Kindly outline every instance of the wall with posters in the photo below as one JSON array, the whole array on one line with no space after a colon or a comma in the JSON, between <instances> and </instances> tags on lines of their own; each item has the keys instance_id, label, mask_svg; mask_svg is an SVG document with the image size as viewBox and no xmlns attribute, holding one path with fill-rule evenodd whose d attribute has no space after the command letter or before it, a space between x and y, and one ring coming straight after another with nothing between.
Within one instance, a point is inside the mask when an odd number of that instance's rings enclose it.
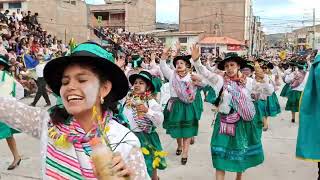
<instances>
[{"instance_id":1,"label":"wall with posters","mask_svg":"<svg viewBox=\"0 0 320 180\"><path fill-rule=\"evenodd\" d=\"M216 54L217 51L218 51L219 55L220 55L224 54L222 53L235 52L240 55L246 55L246 50L243 46L237 45L231 45L221 44L217 44L217 46L213 45L204 45L200 46L201 50L201 53L207 53ZM215 46L216 47L217 47L218 50L216 50Z\"/></svg>"}]
</instances>

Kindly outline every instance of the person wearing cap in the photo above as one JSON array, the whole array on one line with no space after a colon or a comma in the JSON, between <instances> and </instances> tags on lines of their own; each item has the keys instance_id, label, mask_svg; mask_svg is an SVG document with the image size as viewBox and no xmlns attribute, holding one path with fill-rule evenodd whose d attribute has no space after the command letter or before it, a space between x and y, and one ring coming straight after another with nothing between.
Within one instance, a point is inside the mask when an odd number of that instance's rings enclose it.
<instances>
[{"instance_id":1,"label":"person wearing cap","mask_svg":"<svg viewBox=\"0 0 320 180\"><path fill-rule=\"evenodd\" d=\"M87 42L78 45L70 55L58 58L47 63L44 70L44 77L50 88L55 94L61 96L64 107L57 106L52 108L50 113L39 108L27 106L10 98L6 98L0 97L0 120L21 131L41 140L42 179L97 179L100 173L95 171L90 157L92 150L92 146L98 140L106 143L100 146L109 147L114 153L107 171L112 171L117 177L125 177L130 176L136 179L150 179L147 172L143 156L140 150L140 144L139 140L130 130L119 124L112 114L117 112L116 106L119 100L125 97L129 88L127 79L124 73L114 62L113 54L107 51L97 44Z\"/></svg>"},{"instance_id":2,"label":"person wearing cap","mask_svg":"<svg viewBox=\"0 0 320 180\"><path fill-rule=\"evenodd\" d=\"M188 159L189 149L190 144L192 137L197 136L202 110L200 106L197 94L197 86L193 84L191 77L191 68L190 55L184 56L178 56L173 59L175 70L171 69L166 62L169 57L169 49L165 48L163 51L160 63L160 67L163 74L164 74L165 78L169 80L170 92L171 97L168 101L164 111L164 121L163 126L167 133L173 138L177 139L178 146L176 150L176 155L182 155L181 162L182 165L186 165Z\"/></svg>"},{"instance_id":3,"label":"person wearing cap","mask_svg":"<svg viewBox=\"0 0 320 180\"><path fill-rule=\"evenodd\" d=\"M131 92L129 92L123 105L123 113L127 118L130 128L135 134L139 138L142 148L145 149L144 154L145 161L147 166L149 176L154 180L158 180L157 169L163 170L167 167L162 146L157 131L156 133L156 128L162 125L164 119L161 105L156 101L152 95L155 90L155 86L153 85L152 76L149 72L145 71L141 71L140 73L131 75L129 78L129 81L133 87Z\"/></svg>"},{"instance_id":4,"label":"person wearing cap","mask_svg":"<svg viewBox=\"0 0 320 180\"><path fill-rule=\"evenodd\" d=\"M16 81L8 72L9 68L8 59L4 56L0 55L0 97L13 97L17 99L20 99L24 97L24 90L21 84ZM21 157L17 149L15 138L14 139L13 134L18 133L20 132L15 129L11 128L6 124L1 122L1 119L0 122L0 139L6 139L7 143L14 158L13 162L11 164L7 169L7 170L11 170L15 169L19 165L21 161ZM8 114L5 112L3 112L3 116L4 115Z\"/></svg>"},{"instance_id":5,"label":"person wearing cap","mask_svg":"<svg viewBox=\"0 0 320 180\"><path fill-rule=\"evenodd\" d=\"M319 75L320 69L319 63L320 61L320 57L318 54L315 59L310 68L308 79L301 98L299 118L299 126L297 139L296 152L296 157L309 162L318 163L318 180L320 179L320 142L319 132L320 126L320 108L319 104L320 100L320 88L319 84L320 74Z\"/></svg>"},{"instance_id":6,"label":"person wearing cap","mask_svg":"<svg viewBox=\"0 0 320 180\"><path fill-rule=\"evenodd\" d=\"M250 97L250 93L246 87L246 80L240 71L244 66L245 62L244 59L235 54L226 54L226 58L218 63L218 68L225 71L225 75L221 76L215 73L210 72L199 60L200 54L198 46L193 45L192 50L192 60L196 69L214 89L217 95L218 114L214 123L214 128L211 140L211 151L213 167L216 169L216 179L221 180L225 179L225 172L236 172L238 180L242 179L242 174L249 168L262 164L264 160L264 155L261 142L261 119L256 113L255 106Z\"/></svg>"},{"instance_id":7,"label":"person wearing cap","mask_svg":"<svg viewBox=\"0 0 320 180\"><path fill-rule=\"evenodd\" d=\"M285 77L285 83L289 83L292 90L288 93L288 97L287 102L285 108L286 111L291 111L292 115L291 123L295 123L295 116L296 112L299 112L299 104L302 93L302 92L305 88L307 81L309 73L307 70L307 65L305 62L301 61L297 61L294 65L297 69L290 74Z\"/></svg>"}]
</instances>

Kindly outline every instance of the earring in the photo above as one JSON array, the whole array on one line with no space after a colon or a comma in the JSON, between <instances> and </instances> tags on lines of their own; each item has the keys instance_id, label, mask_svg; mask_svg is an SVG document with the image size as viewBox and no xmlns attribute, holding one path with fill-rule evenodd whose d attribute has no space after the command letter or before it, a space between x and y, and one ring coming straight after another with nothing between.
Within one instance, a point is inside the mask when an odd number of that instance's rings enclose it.
<instances>
[{"instance_id":1,"label":"earring","mask_svg":"<svg viewBox=\"0 0 320 180\"><path fill-rule=\"evenodd\" d=\"M101 97L100 100L101 104L104 104L104 98Z\"/></svg>"}]
</instances>

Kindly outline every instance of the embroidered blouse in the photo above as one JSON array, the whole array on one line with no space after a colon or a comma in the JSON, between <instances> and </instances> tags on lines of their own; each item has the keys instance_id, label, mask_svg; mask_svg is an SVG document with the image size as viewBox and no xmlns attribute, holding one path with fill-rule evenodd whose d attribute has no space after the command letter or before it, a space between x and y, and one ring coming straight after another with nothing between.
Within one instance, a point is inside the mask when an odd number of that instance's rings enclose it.
<instances>
[{"instance_id":1,"label":"embroidered blouse","mask_svg":"<svg viewBox=\"0 0 320 180\"><path fill-rule=\"evenodd\" d=\"M307 71L304 77L304 80L296 87L291 90L299 91L303 91L306 85L309 74L309 72ZM296 73L300 73L297 71L295 71L289 74L290 75L285 76L285 82L287 83L291 83L294 79L296 75Z\"/></svg>"},{"instance_id":2,"label":"embroidered blouse","mask_svg":"<svg viewBox=\"0 0 320 180\"><path fill-rule=\"evenodd\" d=\"M59 148L55 146L53 140L47 136L50 122L50 118L48 112L36 107L31 107L17 101L13 98L4 97L0 97L0 120L13 128L32 136L41 140L42 173L42 179L96 179L93 173L92 162L88 153L90 154L90 145L85 143L81 144L74 143L70 148ZM135 180L149 180L150 178L147 174L146 167L143 156L140 150L140 144L138 138L126 128L112 119L109 123L110 130L106 134L111 144L116 144L123 139L124 143L119 144L114 151L120 153L126 164L134 170ZM63 171L56 170L61 168L65 170ZM59 127L62 132L64 127Z\"/></svg>"},{"instance_id":3,"label":"embroidered blouse","mask_svg":"<svg viewBox=\"0 0 320 180\"><path fill-rule=\"evenodd\" d=\"M149 102L143 104L148 107L148 112L144 115L150 120L151 120L154 127L158 127L162 124L164 117L163 118L162 108L161 106L156 100L152 99L147 101ZM135 120L134 119L134 110L130 107L125 105L124 108L123 114L127 117L131 130L135 132L142 132L143 130L139 128Z\"/></svg>"},{"instance_id":4,"label":"embroidered blouse","mask_svg":"<svg viewBox=\"0 0 320 180\"><path fill-rule=\"evenodd\" d=\"M219 95L220 91L224 84L224 80L223 77L215 73L209 71L206 67L202 65L200 61L198 61L194 62L193 59L191 62L193 63L195 68L197 72L203 76L208 82L211 87L215 90L216 95ZM273 86L267 80L266 83L261 84L256 82L255 80L249 80L252 78L247 78L247 82L246 83L245 88L242 88L242 92L246 95L248 100L251 100L251 93L255 93L259 88L259 92L266 95L270 96L272 94L273 90ZM222 96L222 102L220 102L219 108L219 112L226 114L230 113L231 107L230 107L232 96L231 98L231 94L225 91L223 91Z\"/></svg>"},{"instance_id":5,"label":"embroidered blouse","mask_svg":"<svg viewBox=\"0 0 320 180\"><path fill-rule=\"evenodd\" d=\"M175 74L174 70L170 68L168 64L163 60L161 60L160 63L160 67L163 74L165 78L169 80L170 89L170 93L171 97L178 97L178 96L174 88L173 87L173 75L175 75ZM191 75L188 73L185 77L181 78L180 77L180 81L189 82L193 81L191 79Z\"/></svg>"}]
</instances>

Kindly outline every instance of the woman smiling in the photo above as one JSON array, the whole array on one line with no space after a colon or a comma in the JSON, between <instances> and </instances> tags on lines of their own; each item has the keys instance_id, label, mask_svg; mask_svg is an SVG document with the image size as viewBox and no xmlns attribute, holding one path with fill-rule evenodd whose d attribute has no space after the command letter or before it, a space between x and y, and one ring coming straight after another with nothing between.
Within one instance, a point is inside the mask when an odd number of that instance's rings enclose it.
<instances>
[{"instance_id":1,"label":"woman smiling","mask_svg":"<svg viewBox=\"0 0 320 180\"><path fill-rule=\"evenodd\" d=\"M108 166L102 171L109 171L120 179L124 177L129 177L132 179L149 179L143 157L142 153L139 149L140 145L138 138L128 129L119 124L113 117L113 113L115 113L117 101L126 96L128 89L128 82L125 75L121 69L115 65L113 55L98 45L93 43L84 43L77 46L69 56L58 58L51 61L47 64L44 70L44 78L54 93L61 96L63 102L64 108L57 106L51 109L50 118L48 113L38 108L28 107L9 98L0 98L0 119L16 129L20 130L37 138L41 139L42 146L43 168L43 179L100 179L102 172L96 171L94 167L99 167L90 157L93 150L93 144L98 141L102 143L103 147L108 148L114 152Z\"/></svg>"}]
</instances>

